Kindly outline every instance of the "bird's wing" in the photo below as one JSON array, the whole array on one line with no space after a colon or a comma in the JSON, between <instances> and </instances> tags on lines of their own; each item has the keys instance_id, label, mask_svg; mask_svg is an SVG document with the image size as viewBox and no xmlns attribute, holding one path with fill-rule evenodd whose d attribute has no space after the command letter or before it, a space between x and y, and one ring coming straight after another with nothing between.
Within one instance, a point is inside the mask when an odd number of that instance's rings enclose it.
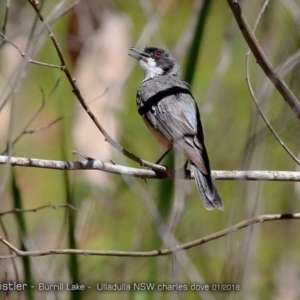
<instances>
[{"instance_id":1,"label":"bird's wing","mask_svg":"<svg viewBox=\"0 0 300 300\"><path fill-rule=\"evenodd\" d=\"M199 169L204 174L210 174L209 162L205 148L203 138L203 132L198 109L196 103L187 87L178 86L180 87L172 86L154 94L150 97L146 98L144 93L138 92L138 96L140 103L140 107L144 106L144 109L140 109L140 112L148 122L168 139L174 146L185 154Z\"/></svg>"}]
</instances>

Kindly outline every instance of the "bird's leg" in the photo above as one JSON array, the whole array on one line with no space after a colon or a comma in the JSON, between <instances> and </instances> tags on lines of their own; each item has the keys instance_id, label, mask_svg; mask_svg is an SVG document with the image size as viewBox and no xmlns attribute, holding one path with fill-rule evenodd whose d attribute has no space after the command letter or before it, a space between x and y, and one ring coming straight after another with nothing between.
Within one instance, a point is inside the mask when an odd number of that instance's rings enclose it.
<instances>
[{"instance_id":1,"label":"bird's leg","mask_svg":"<svg viewBox=\"0 0 300 300\"><path fill-rule=\"evenodd\" d=\"M155 164L159 164L163 159L172 149L168 149L156 162Z\"/></svg>"},{"instance_id":2,"label":"bird's leg","mask_svg":"<svg viewBox=\"0 0 300 300\"><path fill-rule=\"evenodd\" d=\"M182 168L184 168L186 171L187 167L187 166L189 162L188 158Z\"/></svg>"},{"instance_id":3,"label":"bird's leg","mask_svg":"<svg viewBox=\"0 0 300 300\"><path fill-rule=\"evenodd\" d=\"M178 170L184 171L185 174L188 170L187 166L189 162L189 160L186 160L186 161L183 166L179 169Z\"/></svg>"}]
</instances>

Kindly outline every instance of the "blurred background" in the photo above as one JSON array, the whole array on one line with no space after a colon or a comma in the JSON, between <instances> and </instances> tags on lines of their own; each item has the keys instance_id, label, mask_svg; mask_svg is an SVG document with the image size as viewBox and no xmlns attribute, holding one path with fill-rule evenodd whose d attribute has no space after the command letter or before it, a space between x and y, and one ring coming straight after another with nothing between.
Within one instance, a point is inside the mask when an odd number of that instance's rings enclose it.
<instances>
[{"instance_id":1,"label":"blurred background","mask_svg":"<svg viewBox=\"0 0 300 300\"><path fill-rule=\"evenodd\" d=\"M129 151L146 160L155 162L164 151L153 138L136 110L135 95L143 75L137 63L128 56L128 47L158 46L168 49L178 60L181 66L182 78L188 81L200 110L212 170L278 170L295 171L300 169L272 135L259 115L247 87L245 65L248 48L226 1L197 0L81 1L48 0L40 2L42 13L55 34L65 59L87 103L109 134ZM50 205L35 212L11 213L0 216L0 234L21 250L36 250L73 248L95 250L147 251L165 248L184 243L206 236L251 217L262 214L293 213L300 211L300 183L282 182L216 181L217 186L225 205L225 211L205 211L193 181L142 180L94 171L60 171L0 165L0 212L18 209L32 209ZM21 293L12 292L7 295L0 291L2 299L196 299L299 299L300 261L299 220L284 220L253 225L230 235L173 255L149 258L55 255L0 260L0 282L23 282L36 286L39 282L52 283L78 283L93 286L83 292L27 290ZM80 160L71 154L72 149L108 163L112 158L117 164L140 167L109 146L77 101L63 72L57 68L29 63L20 55L19 50L32 60L60 66L60 60L43 24L38 20L32 6L26 1L11 0L0 2L0 29L10 41L0 40L0 154L24 157L57 160ZM274 0L269 3L258 25L256 35L268 58L296 96L300 96L299 46L300 42L300 0ZM280 137L295 155L300 157L300 122L263 73L251 55L249 65L250 79L259 103ZM240 284L240 290L223 292L177 291L97 291L95 283L134 283L138 282L174 284ZM240 1L247 20L252 28L265 1ZM12 254L6 246L0 244L1 256ZM171 156L162 163L170 165ZM68 208L66 203L77 209Z\"/></svg>"}]
</instances>

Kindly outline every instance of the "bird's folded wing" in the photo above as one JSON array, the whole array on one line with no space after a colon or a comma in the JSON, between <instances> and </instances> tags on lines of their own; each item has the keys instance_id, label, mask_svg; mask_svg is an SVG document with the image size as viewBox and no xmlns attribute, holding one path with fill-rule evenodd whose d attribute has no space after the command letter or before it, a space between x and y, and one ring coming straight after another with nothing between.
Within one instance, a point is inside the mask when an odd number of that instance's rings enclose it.
<instances>
[{"instance_id":1,"label":"bird's folded wing","mask_svg":"<svg viewBox=\"0 0 300 300\"><path fill-rule=\"evenodd\" d=\"M183 93L181 94L174 94L162 99L154 106L144 116L147 120L150 123L169 140L173 143L175 147L184 153L199 169L203 174L210 174L209 164L203 140L203 133L198 111L195 101L190 94Z\"/></svg>"}]
</instances>

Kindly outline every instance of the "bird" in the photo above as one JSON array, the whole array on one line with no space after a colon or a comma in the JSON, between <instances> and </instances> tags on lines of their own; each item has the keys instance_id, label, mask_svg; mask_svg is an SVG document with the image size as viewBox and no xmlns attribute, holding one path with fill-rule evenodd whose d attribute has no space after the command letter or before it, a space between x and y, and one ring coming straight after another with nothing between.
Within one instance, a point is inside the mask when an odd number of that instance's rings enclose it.
<instances>
[{"instance_id":1,"label":"bird","mask_svg":"<svg viewBox=\"0 0 300 300\"><path fill-rule=\"evenodd\" d=\"M170 52L158 47L148 46L141 50L131 46L129 55L138 61L141 68L144 72L144 78L137 90L136 101L138 112L142 117L146 125L161 145L167 148L167 152L174 148L180 151L187 157L194 175L197 186L204 206L207 210L211 210L215 208L222 210L225 208L212 178L209 160L204 141L204 136L198 106L190 90L189 84L180 79L180 68L176 60Z\"/></svg>"}]
</instances>

